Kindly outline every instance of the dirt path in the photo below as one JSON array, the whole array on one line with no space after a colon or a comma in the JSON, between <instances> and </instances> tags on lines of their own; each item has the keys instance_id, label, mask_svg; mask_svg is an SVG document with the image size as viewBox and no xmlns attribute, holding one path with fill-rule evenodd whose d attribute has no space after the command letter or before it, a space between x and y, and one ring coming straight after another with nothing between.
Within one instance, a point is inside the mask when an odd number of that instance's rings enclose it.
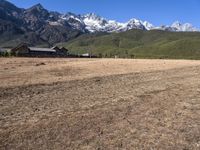
<instances>
[{"instance_id":1,"label":"dirt path","mask_svg":"<svg viewBox=\"0 0 200 150\"><path fill-rule=\"evenodd\" d=\"M200 149L200 67L197 62L193 62L189 65L173 67L166 69L149 69L148 71L140 68L140 71L132 72L126 71L122 74L113 73L113 75L87 77L83 79L77 79L53 82L39 84L25 85L20 85L12 87L8 87L4 86L0 88L0 149L98 149L194 149ZM96 68L91 74L97 74ZM138 62L142 63L142 59Z\"/></svg>"}]
</instances>

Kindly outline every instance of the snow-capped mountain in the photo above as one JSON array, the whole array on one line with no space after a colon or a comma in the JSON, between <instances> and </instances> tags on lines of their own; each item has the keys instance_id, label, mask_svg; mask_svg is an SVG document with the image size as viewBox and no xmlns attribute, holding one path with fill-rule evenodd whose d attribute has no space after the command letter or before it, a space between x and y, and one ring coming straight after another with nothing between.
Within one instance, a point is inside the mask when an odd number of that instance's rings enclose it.
<instances>
[{"instance_id":1,"label":"snow-capped mountain","mask_svg":"<svg viewBox=\"0 0 200 150\"><path fill-rule=\"evenodd\" d=\"M198 31L198 29L194 27L193 26L192 24L188 23L182 24L178 21L175 22L170 26L176 29L176 31L182 31L183 32L188 31L195 32L193 31Z\"/></svg>"},{"instance_id":2,"label":"snow-capped mountain","mask_svg":"<svg viewBox=\"0 0 200 150\"><path fill-rule=\"evenodd\" d=\"M26 41L29 43L34 44L38 43L39 44L47 43L51 45L58 42L64 42L77 37L82 34L94 32L122 32L133 29L150 30L163 30L177 32L196 31L200 31L200 30L194 27L188 23L183 24L176 22L169 26L164 25L164 26L157 27L148 22L137 19L131 19L126 22L118 22L114 20L109 20L95 14L91 13L83 15L79 15L71 13L64 14L57 12L53 12L46 9L40 4L37 4L27 9L19 8L13 4L6 0L0 0L0 39L7 39L8 36L10 40L17 41ZM14 39L15 35L20 39Z\"/></svg>"},{"instance_id":3,"label":"snow-capped mountain","mask_svg":"<svg viewBox=\"0 0 200 150\"><path fill-rule=\"evenodd\" d=\"M162 30L176 32L199 32L200 30L195 27L191 24L189 23L185 23L183 24L178 21L177 21L173 23L172 24L171 26L167 25L163 25L159 27L155 27L151 29L153 29Z\"/></svg>"},{"instance_id":4,"label":"snow-capped mountain","mask_svg":"<svg viewBox=\"0 0 200 150\"><path fill-rule=\"evenodd\" d=\"M89 13L91 14L82 15L81 18L86 26L86 29L90 31L90 32L101 31L106 31L104 30L108 24L108 21L105 19L93 13Z\"/></svg>"},{"instance_id":5,"label":"snow-capped mountain","mask_svg":"<svg viewBox=\"0 0 200 150\"><path fill-rule=\"evenodd\" d=\"M129 21L124 23L118 22L114 20L108 20L100 16L93 13L91 13L83 15L78 15L71 13L67 13L65 14L60 14L58 19L55 21L56 20L50 21L48 21L50 25L54 26L63 25L69 25L73 28L85 32L121 32L133 29L150 30L154 28L154 26L150 23L146 21L144 22L140 20L134 19L129 20Z\"/></svg>"},{"instance_id":6,"label":"snow-capped mountain","mask_svg":"<svg viewBox=\"0 0 200 150\"><path fill-rule=\"evenodd\" d=\"M82 15L81 17L85 25L87 30L91 32L100 32L98 31L105 32L119 32L126 31L132 29L136 29L149 30L153 28L153 25L149 23L146 21L144 22L140 20L134 19L132 19L127 22L123 23L112 20L108 20L93 13L89 13L91 14Z\"/></svg>"},{"instance_id":7,"label":"snow-capped mountain","mask_svg":"<svg viewBox=\"0 0 200 150\"><path fill-rule=\"evenodd\" d=\"M80 24L82 24L82 31L84 26L86 30L90 32L122 32L133 29L150 30L162 30L176 32L193 32L200 31L200 30L194 27L189 23L182 24L179 22L178 21L173 23L171 26L165 25L158 27L157 27L150 23L146 21L139 20L134 18L129 20L129 21L122 23L123 22L118 22L114 20L108 20L100 16L93 13L91 13L84 15L76 15L71 13L70 16L70 18L76 20L71 23L72 27L77 20L79 23ZM81 25L78 26L76 24L77 30L80 26ZM62 19L66 18L67 17L62 17ZM70 20L68 19L67 19L68 21Z\"/></svg>"}]
</instances>

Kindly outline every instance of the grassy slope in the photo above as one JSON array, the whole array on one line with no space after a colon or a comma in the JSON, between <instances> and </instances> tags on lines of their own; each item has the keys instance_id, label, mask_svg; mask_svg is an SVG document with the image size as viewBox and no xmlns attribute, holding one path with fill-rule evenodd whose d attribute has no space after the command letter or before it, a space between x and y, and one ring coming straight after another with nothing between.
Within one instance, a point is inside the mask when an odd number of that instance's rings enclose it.
<instances>
[{"instance_id":1,"label":"grassy slope","mask_svg":"<svg viewBox=\"0 0 200 150\"><path fill-rule=\"evenodd\" d=\"M112 57L117 54L120 57L124 57L147 58L175 58L196 59L200 59L200 33L179 32L179 33L154 30L154 31L131 30L126 32L121 33L103 34L83 35L78 38L68 42L59 44L71 50L71 52L76 54L79 53L86 53L90 50L92 50L92 53L100 56L101 55L105 57Z\"/></svg>"}]
</instances>

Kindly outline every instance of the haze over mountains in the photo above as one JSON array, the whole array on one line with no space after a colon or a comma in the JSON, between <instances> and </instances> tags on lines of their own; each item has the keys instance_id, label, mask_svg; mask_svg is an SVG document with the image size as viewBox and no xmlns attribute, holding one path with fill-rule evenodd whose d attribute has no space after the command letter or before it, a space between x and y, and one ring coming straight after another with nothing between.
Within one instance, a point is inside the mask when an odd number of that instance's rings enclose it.
<instances>
[{"instance_id":1,"label":"haze over mountains","mask_svg":"<svg viewBox=\"0 0 200 150\"><path fill-rule=\"evenodd\" d=\"M85 33L102 32L110 33L111 32L122 32L133 29L148 30L162 30L176 32L180 32L184 31L189 32L200 31L192 25L188 23L182 24L179 22L175 22L170 26L164 25L160 27L156 27L150 23L146 21L142 21L137 19L132 19L124 23L119 22L112 20L108 20L104 18L93 13L82 15L78 15L71 13L62 14L58 12L54 12L46 10L41 4L34 5L30 8L26 9L17 7L13 4L5 0L0 0L0 45L6 47L12 46L16 45L21 42L27 42L33 45L52 45L56 43L63 42L73 39Z\"/></svg>"}]
</instances>

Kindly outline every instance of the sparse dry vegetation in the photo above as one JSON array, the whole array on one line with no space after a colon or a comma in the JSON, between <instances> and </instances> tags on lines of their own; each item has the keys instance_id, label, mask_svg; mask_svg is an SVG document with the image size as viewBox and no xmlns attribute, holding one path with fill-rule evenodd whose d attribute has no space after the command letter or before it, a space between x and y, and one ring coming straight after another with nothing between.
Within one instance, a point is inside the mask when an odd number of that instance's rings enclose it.
<instances>
[{"instance_id":1,"label":"sparse dry vegetation","mask_svg":"<svg viewBox=\"0 0 200 150\"><path fill-rule=\"evenodd\" d=\"M0 149L200 149L200 61L176 60L145 60L111 59L63 59L19 58L2 58L0 61Z\"/></svg>"}]
</instances>

